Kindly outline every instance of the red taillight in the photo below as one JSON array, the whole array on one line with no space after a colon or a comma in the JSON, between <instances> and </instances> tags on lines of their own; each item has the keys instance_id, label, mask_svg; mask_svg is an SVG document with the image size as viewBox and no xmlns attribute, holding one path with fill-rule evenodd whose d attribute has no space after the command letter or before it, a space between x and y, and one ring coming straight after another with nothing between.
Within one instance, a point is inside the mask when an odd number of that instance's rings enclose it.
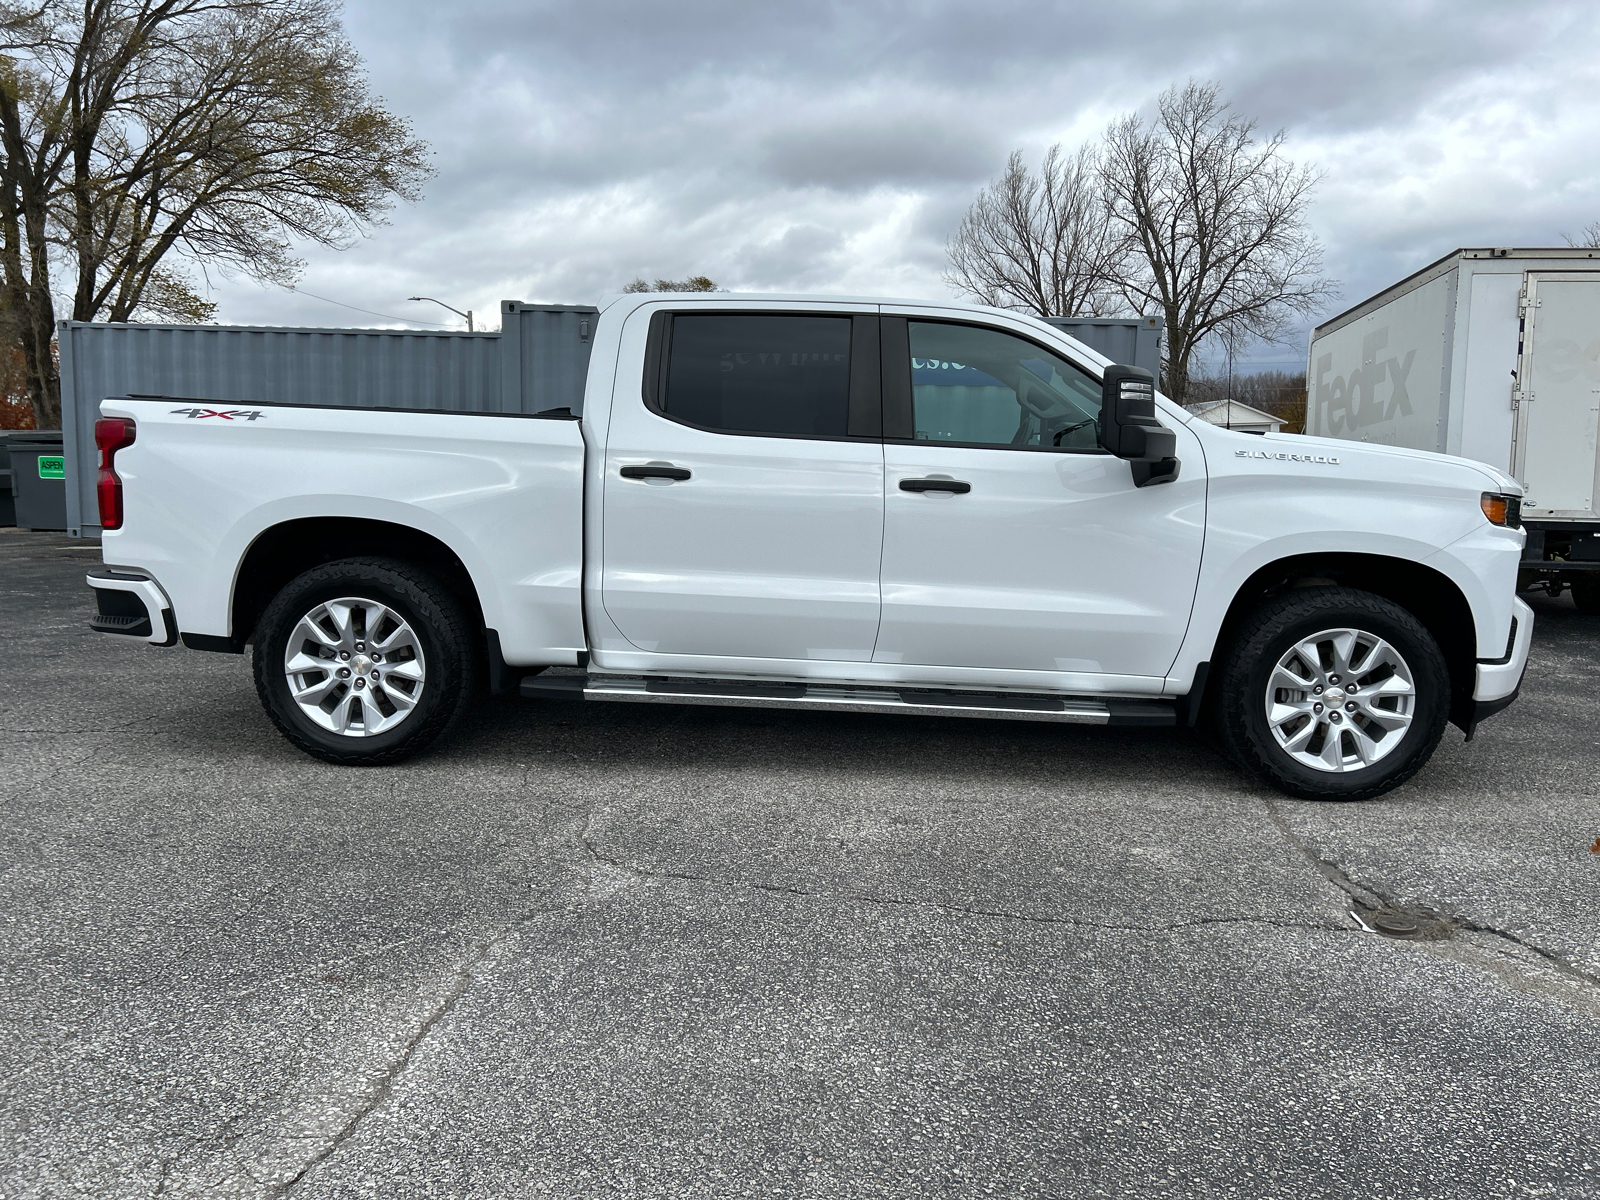
<instances>
[{"instance_id":1,"label":"red taillight","mask_svg":"<svg viewBox=\"0 0 1600 1200\"><path fill-rule=\"evenodd\" d=\"M134 443L136 430L134 420L123 418L102 418L95 423L95 439L101 455L97 479L97 498L102 529L113 530L120 528L123 520L122 484L114 469L114 452Z\"/></svg>"}]
</instances>

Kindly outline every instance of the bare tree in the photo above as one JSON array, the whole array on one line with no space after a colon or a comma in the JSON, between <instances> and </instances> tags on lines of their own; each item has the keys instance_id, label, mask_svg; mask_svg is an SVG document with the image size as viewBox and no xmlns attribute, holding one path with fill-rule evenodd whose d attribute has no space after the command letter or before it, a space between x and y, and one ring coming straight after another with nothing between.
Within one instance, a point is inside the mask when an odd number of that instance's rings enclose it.
<instances>
[{"instance_id":1,"label":"bare tree","mask_svg":"<svg viewBox=\"0 0 1600 1200\"><path fill-rule=\"evenodd\" d=\"M1283 131L1258 144L1254 123L1231 112L1216 84L1190 82L1161 94L1153 121L1129 113L1107 129L1101 175L1108 205L1135 263L1124 284L1128 300L1141 312L1159 311L1165 318L1164 391L1179 403L1185 399L1191 355L1206 338L1223 333L1280 343L1291 330L1293 317L1314 313L1338 293L1336 284L1321 274L1321 246L1305 223L1305 211L1318 176L1312 169L1291 163L1282 153Z\"/></svg>"},{"instance_id":2,"label":"bare tree","mask_svg":"<svg viewBox=\"0 0 1600 1200\"><path fill-rule=\"evenodd\" d=\"M1046 153L1037 176L1028 169L1019 150L1010 155L1005 173L986 187L972 204L946 249L950 267L944 277L947 284L990 305L1028 311L1041 316L1099 316L1127 310L1117 279L1123 254L1100 195L1097 156L1090 146L1064 156L1057 144Z\"/></svg>"},{"instance_id":3,"label":"bare tree","mask_svg":"<svg viewBox=\"0 0 1600 1200\"><path fill-rule=\"evenodd\" d=\"M71 276L71 319L128 320L139 314L189 321L208 319L214 308L193 289L184 262L288 284L299 272L294 239L341 247L380 217L396 198L415 199L429 170L426 145L367 92L359 58L344 37L335 0L37 0L32 4L0 3L0 281L21 325L31 398L40 427L56 427L60 418L59 381L49 349L56 315L51 273Z\"/></svg>"},{"instance_id":4,"label":"bare tree","mask_svg":"<svg viewBox=\"0 0 1600 1200\"><path fill-rule=\"evenodd\" d=\"M712 292L723 291L708 276L698 275L682 280L656 279L653 285L641 277L634 279L623 290L625 294L656 292Z\"/></svg>"},{"instance_id":5,"label":"bare tree","mask_svg":"<svg viewBox=\"0 0 1600 1200\"><path fill-rule=\"evenodd\" d=\"M1600 221L1596 221L1587 226L1579 235L1575 236L1566 234L1562 235L1568 246L1575 248L1600 248Z\"/></svg>"}]
</instances>

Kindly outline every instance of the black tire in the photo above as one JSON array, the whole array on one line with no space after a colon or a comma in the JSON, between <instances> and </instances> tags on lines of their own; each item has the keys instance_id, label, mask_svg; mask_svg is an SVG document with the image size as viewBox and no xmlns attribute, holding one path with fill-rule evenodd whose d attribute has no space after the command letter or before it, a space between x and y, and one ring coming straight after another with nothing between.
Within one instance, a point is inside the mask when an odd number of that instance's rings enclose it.
<instances>
[{"instance_id":1,"label":"black tire","mask_svg":"<svg viewBox=\"0 0 1600 1200\"><path fill-rule=\"evenodd\" d=\"M381 558L353 558L326 563L297 576L272 599L257 625L252 666L258 694L269 717L288 740L315 758L340 765L369 766L396 763L413 756L451 730L470 709L481 671L475 636L460 601L432 575L406 562ZM425 658L426 678L414 708L393 728L366 736L347 736L316 725L293 697L284 666L287 642L303 617L324 602L346 597L365 599L388 607L410 624Z\"/></svg>"},{"instance_id":2,"label":"black tire","mask_svg":"<svg viewBox=\"0 0 1600 1200\"><path fill-rule=\"evenodd\" d=\"M1345 587L1326 586L1296 590L1264 603L1242 622L1224 653L1213 718L1221 741L1238 764L1268 784L1294 797L1315 800L1362 800L1382 795L1409 779L1430 759L1448 719L1451 692L1448 667L1436 640L1412 614L1378 595ZM1306 767L1279 744L1268 722L1265 702L1268 682L1279 661L1298 642L1324 630L1348 627L1363 630L1387 640L1410 668L1415 693L1411 723L1395 747L1369 766L1335 772Z\"/></svg>"},{"instance_id":3,"label":"black tire","mask_svg":"<svg viewBox=\"0 0 1600 1200\"><path fill-rule=\"evenodd\" d=\"M1573 602L1580 613L1592 616L1600 615L1600 571L1588 571L1580 575L1575 573L1570 583Z\"/></svg>"}]
</instances>

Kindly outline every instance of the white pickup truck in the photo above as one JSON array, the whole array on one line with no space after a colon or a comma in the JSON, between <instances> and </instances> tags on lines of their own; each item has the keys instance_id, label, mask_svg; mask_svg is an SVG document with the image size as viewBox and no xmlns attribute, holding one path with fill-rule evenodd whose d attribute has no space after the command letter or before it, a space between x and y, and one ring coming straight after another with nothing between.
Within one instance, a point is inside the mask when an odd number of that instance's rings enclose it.
<instances>
[{"instance_id":1,"label":"white pickup truck","mask_svg":"<svg viewBox=\"0 0 1600 1200\"><path fill-rule=\"evenodd\" d=\"M973 305L828 298L654 295L611 297L598 315L582 410L508 416L133 397L104 400L97 429L104 568L91 573L101 632L252 656L264 709L291 743L331 763L399 762L452 729L484 690L543 699L749 706L1143 726L1211 724L1238 763L1289 795L1356 799L1386 792L1425 764L1449 720L1466 731L1516 698L1529 650L1533 613L1514 594L1523 543L1516 481L1489 466L1423 451L1223 430L1155 396L1149 373L1111 362L1039 320Z\"/></svg>"}]
</instances>

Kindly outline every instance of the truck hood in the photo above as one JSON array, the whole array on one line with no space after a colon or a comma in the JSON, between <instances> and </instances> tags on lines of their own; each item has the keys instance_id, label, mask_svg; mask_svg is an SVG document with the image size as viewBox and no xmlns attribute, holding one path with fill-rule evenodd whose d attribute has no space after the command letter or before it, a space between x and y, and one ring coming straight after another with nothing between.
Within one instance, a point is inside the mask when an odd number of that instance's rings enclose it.
<instances>
[{"instance_id":1,"label":"truck hood","mask_svg":"<svg viewBox=\"0 0 1600 1200\"><path fill-rule=\"evenodd\" d=\"M1486 490L1520 496L1524 489L1512 476L1484 463L1456 456L1402 447L1294 434L1235 434L1227 430L1230 447L1240 448L1239 442L1253 443L1260 449L1271 447L1273 451L1303 454L1336 455L1346 464L1372 475L1392 474L1406 471L1405 463L1424 464L1434 468L1445 465L1461 468L1464 478L1477 477L1489 485Z\"/></svg>"}]
</instances>

